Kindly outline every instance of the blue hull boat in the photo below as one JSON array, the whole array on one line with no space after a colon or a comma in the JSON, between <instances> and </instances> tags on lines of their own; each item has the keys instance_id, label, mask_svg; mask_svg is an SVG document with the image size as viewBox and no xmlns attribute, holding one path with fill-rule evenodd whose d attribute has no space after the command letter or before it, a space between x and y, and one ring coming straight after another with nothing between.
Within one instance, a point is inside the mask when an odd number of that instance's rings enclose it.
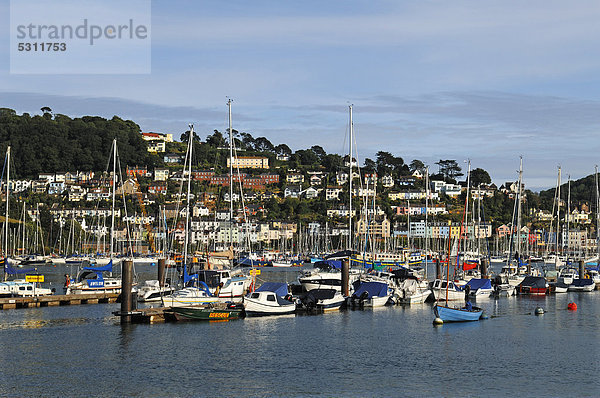
<instances>
[{"instance_id":1,"label":"blue hull boat","mask_svg":"<svg viewBox=\"0 0 600 398\"><path fill-rule=\"evenodd\" d=\"M439 318L445 322L456 322L475 321L479 320L483 312L483 310L477 307L473 307L469 310L465 308L452 308L438 305L434 305L434 312L437 318Z\"/></svg>"}]
</instances>

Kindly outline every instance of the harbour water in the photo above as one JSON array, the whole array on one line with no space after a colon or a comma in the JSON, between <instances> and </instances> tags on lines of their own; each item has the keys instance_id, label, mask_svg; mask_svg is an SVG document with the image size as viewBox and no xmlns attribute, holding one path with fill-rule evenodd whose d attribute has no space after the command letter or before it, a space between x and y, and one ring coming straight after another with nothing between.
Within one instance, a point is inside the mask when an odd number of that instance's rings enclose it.
<instances>
[{"instance_id":1,"label":"harbour water","mask_svg":"<svg viewBox=\"0 0 600 398\"><path fill-rule=\"evenodd\" d=\"M0 396L141 396L145 397L182 396L236 397L357 396L546 396L600 396L600 292L535 297L516 297L480 300L477 304L485 309L490 318L479 322L433 326L432 304L350 311L312 316L286 316L242 319L228 322L195 322L121 326L111 312L120 308L118 304L82 305L0 311ZM298 270L263 270L262 277L271 280L293 281ZM141 279L154 277L155 267L146 267L140 271ZM50 280L58 280L66 271L59 267L51 270ZM578 311L567 311L568 302L577 302ZM534 316L535 307L545 308L545 315Z\"/></svg>"}]
</instances>

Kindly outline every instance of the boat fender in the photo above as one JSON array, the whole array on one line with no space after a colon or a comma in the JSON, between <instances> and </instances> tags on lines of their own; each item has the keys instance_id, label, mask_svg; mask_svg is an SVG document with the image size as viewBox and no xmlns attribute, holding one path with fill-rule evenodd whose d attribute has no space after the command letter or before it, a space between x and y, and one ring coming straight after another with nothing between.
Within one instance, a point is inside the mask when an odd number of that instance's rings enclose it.
<instances>
[{"instance_id":1,"label":"boat fender","mask_svg":"<svg viewBox=\"0 0 600 398\"><path fill-rule=\"evenodd\" d=\"M575 311L577 311L577 304L573 302L572 303L568 303L568 310Z\"/></svg>"},{"instance_id":2,"label":"boat fender","mask_svg":"<svg viewBox=\"0 0 600 398\"><path fill-rule=\"evenodd\" d=\"M436 325L442 325L444 323L442 319L438 317L434 319L433 324Z\"/></svg>"},{"instance_id":3,"label":"boat fender","mask_svg":"<svg viewBox=\"0 0 600 398\"><path fill-rule=\"evenodd\" d=\"M293 301L293 296L290 294L286 294L288 295L284 296L284 299L288 301L293 302L294 300Z\"/></svg>"}]
</instances>

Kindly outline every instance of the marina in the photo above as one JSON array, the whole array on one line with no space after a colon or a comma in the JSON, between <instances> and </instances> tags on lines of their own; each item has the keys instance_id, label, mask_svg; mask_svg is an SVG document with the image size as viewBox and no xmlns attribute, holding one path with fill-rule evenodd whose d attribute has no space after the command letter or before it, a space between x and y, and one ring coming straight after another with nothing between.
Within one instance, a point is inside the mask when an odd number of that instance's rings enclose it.
<instances>
[{"instance_id":1,"label":"marina","mask_svg":"<svg viewBox=\"0 0 600 398\"><path fill-rule=\"evenodd\" d=\"M36 383L30 385L30 393L45 396L60 395L91 371L105 375L95 380L94 389L106 396L140 395L147 396L189 396L191 389L202 389L202 396L305 396L309 395L362 396L509 396L595 396L600 389L596 343L600 318L600 293L567 293L558 295L474 299L490 318L479 322L432 325L433 308L431 303L338 311L317 315L293 314L228 321L121 324L115 314L120 304L50 307L0 311L0 336L3 342L1 395L12 395L21 388L19 378L25 374L34 375ZM264 280L292 282L297 276L297 270L263 268ZM178 362L203 363L203 371L211 376L198 378L195 371L182 371L173 367L174 351ZM586 386L587 393L574 392L563 381L564 369L578 369L568 375L572 383ZM155 267L139 267L140 278L152 278L156 271ZM76 346L85 355L65 356L64 351ZM284 364L273 367L273 357L284 358ZM146 314L158 315L161 309L146 309ZM577 302L577 311L566 309L571 302ZM319 340L319 353L307 348L314 345ZM440 374L434 382L423 374ZM535 309L544 308L544 314L536 317ZM229 380L237 380L225 389L223 383ZM360 375L369 374L369 384ZM62 270L56 271L57 281ZM327 372L313 371L326 368Z\"/></svg>"}]
</instances>

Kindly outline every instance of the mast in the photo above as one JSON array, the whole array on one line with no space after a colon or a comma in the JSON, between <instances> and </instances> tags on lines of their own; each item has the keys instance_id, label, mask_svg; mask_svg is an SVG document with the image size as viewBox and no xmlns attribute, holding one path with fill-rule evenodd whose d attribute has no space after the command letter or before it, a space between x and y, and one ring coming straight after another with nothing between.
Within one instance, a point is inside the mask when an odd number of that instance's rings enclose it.
<instances>
[{"instance_id":1,"label":"mast","mask_svg":"<svg viewBox=\"0 0 600 398\"><path fill-rule=\"evenodd\" d=\"M427 278L427 269L428 259L427 259L429 247L428 249L428 206L429 188L429 184L428 180L429 176L428 171L428 166L426 167L425 186L426 184L425 190L426 194L425 203L425 269L424 276L426 280Z\"/></svg>"},{"instance_id":2,"label":"mast","mask_svg":"<svg viewBox=\"0 0 600 398\"><path fill-rule=\"evenodd\" d=\"M600 247L599 240L600 234L597 232L599 232L600 224L600 211L598 211L598 204L600 204L600 196L598 190L598 165L596 165L596 171L595 175L596 185L596 253L598 256L598 260L596 261L600 261Z\"/></svg>"},{"instance_id":3,"label":"mast","mask_svg":"<svg viewBox=\"0 0 600 398\"><path fill-rule=\"evenodd\" d=\"M467 249L468 230L469 218L468 217L470 189L470 172L471 166L470 159L468 159L467 182L466 194L465 205L464 219L463 226L466 222L466 228L462 231L464 234L464 243L463 268L464 272L464 265L468 248ZM460 266L459 261L460 255L461 254L457 253L457 266ZM460 242L460 236L459 239Z\"/></svg>"},{"instance_id":4,"label":"mast","mask_svg":"<svg viewBox=\"0 0 600 398\"><path fill-rule=\"evenodd\" d=\"M352 169L353 171L352 154L353 128L352 111L353 105L349 105L349 211L348 215L349 223L349 231L348 244L347 249L350 250L352 249L352 187Z\"/></svg>"},{"instance_id":5,"label":"mast","mask_svg":"<svg viewBox=\"0 0 600 398\"><path fill-rule=\"evenodd\" d=\"M192 124L189 124L190 130L188 141L188 181L187 186L186 209L185 238L184 239L184 252L183 261L184 275L185 275L187 264L188 249L189 239L189 220L190 206L189 206L191 186L191 173L192 169L191 165L192 163L193 135L194 133Z\"/></svg>"},{"instance_id":6,"label":"mast","mask_svg":"<svg viewBox=\"0 0 600 398\"><path fill-rule=\"evenodd\" d=\"M233 144L232 125L232 121L231 106L232 100L229 98L227 103L228 109L229 141L230 163L229 181L230 195L230 207L229 230L229 248L233 254L232 238L233 216L233 153Z\"/></svg>"},{"instance_id":7,"label":"mast","mask_svg":"<svg viewBox=\"0 0 600 398\"><path fill-rule=\"evenodd\" d=\"M521 205L522 189L522 180L523 166L522 156L520 156L520 163L518 184L517 197L518 202L517 203L517 230L516 252L518 257L517 260L517 268L520 264L521 250L521 225L522 209Z\"/></svg>"},{"instance_id":8,"label":"mast","mask_svg":"<svg viewBox=\"0 0 600 398\"><path fill-rule=\"evenodd\" d=\"M570 200L571 196L570 187L570 175L568 175L568 191L567 200L566 221L566 227L567 249L567 253L569 253L569 250L571 245L569 232L570 228L570 219L571 215L570 208ZM564 242L564 238L563 236L563 240Z\"/></svg>"},{"instance_id":9,"label":"mast","mask_svg":"<svg viewBox=\"0 0 600 398\"><path fill-rule=\"evenodd\" d=\"M115 216L114 218L115 212L115 201L116 179L116 160L117 152L116 141L116 137L113 140L113 170L112 193L112 197L111 220L111 224L110 247L110 252L109 256L112 261L114 251L114 232Z\"/></svg>"},{"instance_id":10,"label":"mast","mask_svg":"<svg viewBox=\"0 0 600 398\"><path fill-rule=\"evenodd\" d=\"M9 224L8 220L9 212L9 207L10 185L10 157L11 147L8 145L6 154L7 166L7 171L6 194L6 199L5 220L4 249L5 261L8 262L8 246Z\"/></svg>"},{"instance_id":11,"label":"mast","mask_svg":"<svg viewBox=\"0 0 600 398\"><path fill-rule=\"evenodd\" d=\"M555 257L555 268L556 270L558 263L559 265L559 245L558 240L559 242L560 224L560 196L561 174L561 168L559 165L558 169L557 194L557 226L555 246L556 250Z\"/></svg>"}]
</instances>

